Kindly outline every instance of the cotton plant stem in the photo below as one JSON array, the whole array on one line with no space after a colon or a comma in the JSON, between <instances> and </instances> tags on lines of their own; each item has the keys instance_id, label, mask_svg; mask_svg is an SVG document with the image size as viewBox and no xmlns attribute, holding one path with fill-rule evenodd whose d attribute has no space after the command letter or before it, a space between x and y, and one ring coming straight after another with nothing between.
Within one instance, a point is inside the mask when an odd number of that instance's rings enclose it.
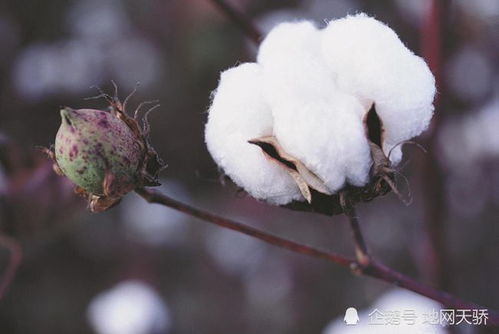
<instances>
[{"instance_id":1,"label":"cotton plant stem","mask_svg":"<svg viewBox=\"0 0 499 334\"><path fill-rule=\"evenodd\" d=\"M406 289L422 295L434 300L448 307L458 309L487 309L477 304L464 301L457 297L429 286L420 283L411 278L388 267L370 257L367 264L363 264L356 260L334 253L328 252L284 238L279 237L249 226L205 211L191 206L171 198L157 191L144 188L140 188L135 191L148 202L163 205L204 221L213 224L236 231L240 233L254 237L273 245L301 254L320 259L323 259L347 268L360 275L372 277L377 279ZM499 312L488 309L489 317L487 324L489 326L495 326L499 327ZM358 218L353 214L353 225L358 225ZM358 228L358 232L361 238L362 234Z\"/></svg>"},{"instance_id":2,"label":"cotton plant stem","mask_svg":"<svg viewBox=\"0 0 499 334\"><path fill-rule=\"evenodd\" d=\"M371 257L369 253L368 248L363 236L356 211L353 206L345 210L345 214L348 218L350 226L353 236L355 250L357 261L362 267L366 267L370 265L371 261Z\"/></svg>"},{"instance_id":3,"label":"cotton plant stem","mask_svg":"<svg viewBox=\"0 0 499 334\"><path fill-rule=\"evenodd\" d=\"M352 234L355 250L356 257L358 264L363 267L367 267L371 262L371 258L369 253L368 248L362 233L355 207L350 200L347 192L340 192L340 205L342 206L345 216L347 216Z\"/></svg>"},{"instance_id":4,"label":"cotton plant stem","mask_svg":"<svg viewBox=\"0 0 499 334\"><path fill-rule=\"evenodd\" d=\"M9 259L7 264L3 273L0 277L0 299L2 298L10 285L15 276L18 267L21 261L22 257L22 250L18 242L11 238L4 235L0 235L0 247L8 249L9 255Z\"/></svg>"},{"instance_id":5,"label":"cotton plant stem","mask_svg":"<svg viewBox=\"0 0 499 334\"><path fill-rule=\"evenodd\" d=\"M231 19L236 26L250 39L257 45L262 41L262 34L259 30L246 16L230 5L230 4L223 0L209 0L214 4L230 19Z\"/></svg>"}]
</instances>

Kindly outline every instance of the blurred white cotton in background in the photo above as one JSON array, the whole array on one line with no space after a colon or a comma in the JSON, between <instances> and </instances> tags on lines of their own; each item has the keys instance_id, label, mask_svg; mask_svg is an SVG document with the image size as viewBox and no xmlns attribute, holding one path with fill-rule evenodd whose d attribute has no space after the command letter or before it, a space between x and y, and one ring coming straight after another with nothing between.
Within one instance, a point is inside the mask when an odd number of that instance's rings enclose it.
<instances>
[{"instance_id":1,"label":"blurred white cotton in background","mask_svg":"<svg viewBox=\"0 0 499 334\"><path fill-rule=\"evenodd\" d=\"M59 74L58 90L75 94L85 90L96 82L100 81L101 77L101 70L103 66L103 59L99 52L94 44L83 40L73 39L53 46L59 50L58 56Z\"/></svg>"},{"instance_id":2,"label":"blurred white cotton in background","mask_svg":"<svg viewBox=\"0 0 499 334\"><path fill-rule=\"evenodd\" d=\"M447 64L446 75L446 83L449 89L453 94L461 99L467 100L470 102L479 102L489 93L492 86L494 70L493 72L494 65L491 59L478 49L467 46L455 52Z\"/></svg>"},{"instance_id":3,"label":"blurred white cotton in background","mask_svg":"<svg viewBox=\"0 0 499 334\"><path fill-rule=\"evenodd\" d=\"M284 258L277 254L273 253L265 256L265 259L256 264L253 269L244 278L246 296L255 307L274 307L282 302L292 289L293 285L290 269Z\"/></svg>"},{"instance_id":4,"label":"blurred white cotton in background","mask_svg":"<svg viewBox=\"0 0 499 334\"><path fill-rule=\"evenodd\" d=\"M293 288L293 272L286 260L286 256L273 252L265 255L265 259L255 266L248 274L243 277L244 289L248 307L247 314L253 314L256 319L261 319L260 323L254 324L254 330L249 332L259 333L263 332L270 333L285 333L292 332L296 327L297 318L296 314L297 310L294 301L294 294L291 292ZM269 330L271 328L276 328L279 330ZM261 325L265 322L265 328ZM263 331L262 328L269 329Z\"/></svg>"},{"instance_id":5,"label":"blurred white cotton in background","mask_svg":"<svg viewBox=\"0 0 499 334\"><path fill-rule=\"evenodd\" d=\"M87 311L87 316L90 323L94 329L98 334L147 334L168 333L171 326L170 314L167 306L157 293L148 285L139 281L130 280L118 284L109 290L103 292L92 299Z\"/></svg>"},{"instance_id":6,"label":"blurred white cotton in background","mask_svg":"<svg viewBox=\"0 0 499 334\"><path fill-rule=\"evenodd\" d=\"M127 233L132 238L156 246L177 246L185 240L188 231L189 223L189 217L175 210L159 205L149 203L139 196L126 196L119 207L122 213L122 220ZM178 199L181 198L183 202L187 203L191 202L189 193L180 183L172 180L161 181L163 185L156 189Z\"/></svg>"},{"instance_id":7,"label":"blurred white cotton in background","mask_svg":"<svg viewBox=\"0 0 499 334\"><path fill-rule=\"evenodd\" d=\"M412 292L400 289L394 289L381 296L371 307L359 312L359 322L355 325L345 325L343 314L332 322L324 329L323 334L397 334L401 333L408 334L420 334L424 333L441 334L447 333L443 326L424 323L425 315L431 314L434 311L438 311L443 307L435 301ZM401 319L399 324L386 325L380 324L370 324L369 314L376 310L382 313L399 311L401 315L406 310L413 311L416 316L414 324L409 324Z\"/></svg>"},{"instance_id":8,"label":"blurred white cotton in background","mask_svg":"<svg viewBox=\"0 0 499 334\"><path fill-rule=\"evenodd\" d=\"M123 6L121 2L116 0L87 0L85 1L77 1L71 6L66 16L66 23L72 33L83 38L101 42L116 40L126 32L130 30L129 22Z\"/></svg>"},{"instance_id":9,"label":"blurred white cotton in background","mask_svg":"<svg viewBox=\"0 0 499 334\"><path fill-rule=\"evenodd\" d=\"M425 18L428 14L431 7L431 0L406 1L408 0L396 0L395 4L397 8L404 18L405 18L412 24L418 27L422 24Z\"/></svg>"},{"instance_id":10,"label":"blurred white cotton in background","mask_svg":"<svg viewBox=\"0 0 499 334\"><path fill-rule=\"evenodd\" d=\"M152 43L136 34L132 29L128 16L120 1L114 0L90 0L75 3L69 10L67 23L70 29L75 35L99 45L100 51L105 59L106 74L118 83L120 87L129 90L133 89L138 81L142 86L147 87L155 83L162 73L163 67L162 57Z\"/></svg>"},{"instance_id":11,"label":"blurred white cotton in background","mask_svg":"<svg viewBox=\"0 0 499 334\"><path fill-rule=\"evenodd\" d=\"M265 261L266 247L260 240L243 235L238 234L234 231L223 229L214 229L209 232L207 239L205 237L205 246L210 256L219 267L227 273L233 275L243 275L255 269L260 262Z\"/></svg>"},{"instance_id":12,"label":"blurred white cotton in background","mask_svg":"<svg viewBox=\"0 0 499 334\"><path fill-rule=\"evenodd\" d=\"M137 82L146 87L155 83L159 78L163 69L162 57L157 49L149 41L138 36L133 31L126 13L120 1L112 0L99 1L95 0L76 2L69 12L68 19L68 25L75 35L100 44L101 52L105 56L107 74L123 88L129 90L133 89Z\"/></svg>"},{"instance_id":13,"label":"blurred white cotton in background","mask_svg":"<svg viewBox=\"0 0 499 334\"><path fill-rule=\"evenodd\" d=\"M495 158L499 158L499 133L498 129L499 121L499 91L495 97L480 110L477 115L469 115L467 132L472 132L479 133L481 138L481 144L478 150L482 156L487 156Z\"/></svg>"},{"instance_id":14,"label":"blurred white cotton in background","mask_svg":"<svg viewBox=\"0 0 499 334\"><path fill-rule=\"evenodd\" d=\"M19 57L13 71L15 84L20 93L25 97L34 100L38 99L45 95L50 95L60 93L77 93L86 89L98 80L102 66L102 59L92 43L87 43L81 40L70 40L70 41L48 44L35 44L24 49Z\"/></svg>"},{"instance_id":15,"label":"blurred white cotton in background","mask_svg":"<svg viewBox=\"0 0 499 334\"><path fill-rule=\"evenodd\" d=\"M78 94L82 92L87 92L90 86L101 84L104 79L112 79L118 83L119 87L129 91L135 87L138 81L146 88L157 82L162 74L164 62L159 52L150 41L133 32L126 14L119 1L111 0L101 1L91 0L75 2L68 11L67 22L68 29L71 33L66 39L46 44L32 44L22 50L15 64L13 71L13 80L17 89L22 96L32 100L38 100L44 97L63 93Z\"/></svg>"},{"instance_id":16,"label":"blurred white cotton in background","mask_svg":"<svg viewBox=\"0 0 499 334\"><path fill-rule=\"evenodd\" d=\"M499 92L495 97L481 109L472 111L465 116L458 116L450 119L444 124L438 135L439 162L447 168L454 169L458 169L464 166L476 164L479 160L492 159L499 159L499 131L496 130L499 123Z\"/></svg>"},{"instance_id":17,"label":"blurred white cotton in background","mask_svg":"<svg viewBox=\"0 0 499 334\"><path fill-rule=\"evenodd\" d=\"M124 39L117 40L108 47L106 56L107 64L107 68L110 72L109 74L115 81L120 83L120 87L129 90L133 89L139 81L142 87L147 87L157 82L162 74L163 68L162 57L160 53L149 41L136 37L130 36Z\"/></svg>"},{"instance_id":18,"label":"blurred white cotton in background","mask_svg":"<svg viewBox=\"0 0 499 334\"><path fill-rule=\"evenodd\" d=\"M497 24L499 17L499 1L495 0L476 0L472 1L466 0L457 0L463 9L465 13L471 14L486 22L493 24Z\"/></svg>"},{"instance_id":19,"label":"blurred white cotton in background","mask_svg":"<svg viewBox=\"0 0 499 334\"><path fill-rule=\"evenodd\" d=\"M439 163L448 171L448 185L447 200L453 214L457 217L473 217L483 211L489 197L495 195L494 182L487 178L483 178L484 172L477 169L482 167L484 162L499 162L499 132L497 128L499 121L499 94L497 93L493 99L480 109L471 111L464 115L450 118L443 124L438 134L438 153Z\"/></svg>"},{"instance_id":20,"label":"blurred white cotton in background","mask_svg":"<svg viewBox=\"0 0 499 334\"><path fill-rule=\"evenodd\" d=\"M13 71L14 73L14 83L16 87L24 96L35 100L48 93L53 93L56 89L59 74L56 54L57 52L53 47L41 44L35 44L24 49L19 55Z\"/></svg>"}]
</instances>

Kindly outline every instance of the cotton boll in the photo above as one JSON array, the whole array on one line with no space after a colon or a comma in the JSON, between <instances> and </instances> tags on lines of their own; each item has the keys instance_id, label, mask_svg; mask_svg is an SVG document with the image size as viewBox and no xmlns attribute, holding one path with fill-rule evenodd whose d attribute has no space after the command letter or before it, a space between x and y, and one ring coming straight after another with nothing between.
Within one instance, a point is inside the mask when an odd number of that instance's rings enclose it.
<instances>
[{"instance_id":1,"label":"cotton boll","mask_svg":"<svg viewBox=\"0 0 499 334\"><path fill-rule=\"evenodd\" d=\"M329 190L334 193L340 189L347 180L352 185L363 186L367 181L371 162L369 148L362 123L364 109L357 99L339 91L336 86L334 73L327 67L322 57L320 48L321 34L311 22L283 23L273 29L262 43L258 56L258 61L263 67L264 92L274 117L274 135L287 153L298 159L309 169L322 179Z\"/></svg>"},{"instance_id":2,"label":"cotton boll","mask_svg":"<svg viewBox=\"0 0 499 334\"><path fill-rule=\"evenodd\" d=\"M361 99L364 103L373 102L384 127L384 137L383 148L386 155L393 146L400 142L411 138L419 134L426 129L433 114L433 100L435 92L435 80L424 60L414 54L404 46L394 31L384 24L364 14L359 14L330 22L327 28L323 31L322 52L329 67L337 76L337 81L340 89ZM390 157L393 163L397 163L401 157L400 150Z\"/></svg>"},{"instance_id":3,"label":"cotton boll","mask_svg":"<svg viewBox=\"0 0 499 334\"><path fill-rule=\"evenodd\" d=\"M420 134L427 126L433 113L434 79L425 62L405 47L394 32L384 24L362 14L330 22L326 29L320 30L312 23L306 21L278 24L267 36L259 48L256 64L245 64L223 73L211 107L205 135L209 151L219 166L238 184L254 197L267 200L274 204L282 205L298 199L312 201L307 186L325 194L338 193L346 183L360 187L367 185L373 163L365 119L373 104L382 124L382 144L384 152L396 164L401 158L399 143ZM273 153L248 144L248 140L273 136L254 143L265 143L274 147L277 153L285 160L293 161L296 170L290 171L292 178L284 167L268 160L265 154L274 159ZM380 156L376 162L375 177L380 178L389 166Z\"/></svg>"},{"instance_id":4,"label":"cotton boll","mask_svg":"<svg viewBox=\"0 0 499 334\"><path fill-rule=\"evenodd\" d=\"M230 69L222 73L218 88L214 94L213 101L209 111L208 120L205 131L205 138L209 151L216 162L235 183L245 189L249 194L258 199L262 199L277 205L283 205L295 200L303 200L300 191L292 179L283 168L266 159L260 148L247 142L249 140L264 136L272 136L273 121L271 112L262 94L262 72L259 64L243 64L235 68Z\"/></svg>"}]
</instances>

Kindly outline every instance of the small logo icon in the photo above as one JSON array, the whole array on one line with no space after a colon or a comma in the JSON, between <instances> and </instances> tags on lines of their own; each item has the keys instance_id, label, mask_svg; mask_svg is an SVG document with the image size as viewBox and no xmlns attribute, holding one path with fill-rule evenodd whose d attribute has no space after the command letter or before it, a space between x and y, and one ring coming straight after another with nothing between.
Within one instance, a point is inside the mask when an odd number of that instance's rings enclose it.
<instances>
[{"instance_id":1,"label":"small logo icon","mask_svg":"<svg viewBox=\"0 0 499 334\"><path fill-rule=\"evenodd\" d=\"M353 307L349 307L345 312L344 321L346 324L347 325L355 325L360 321L357 310Z\"/></svg>"}]
</instances>

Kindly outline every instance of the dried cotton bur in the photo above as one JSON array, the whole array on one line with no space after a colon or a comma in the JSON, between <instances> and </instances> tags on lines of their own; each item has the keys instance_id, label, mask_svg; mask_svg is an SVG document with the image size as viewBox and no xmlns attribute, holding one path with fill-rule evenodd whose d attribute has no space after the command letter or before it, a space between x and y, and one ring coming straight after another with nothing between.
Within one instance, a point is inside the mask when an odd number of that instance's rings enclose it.
<instances>
[{"instance_id":1,"label":"dried cotton bur","mask_svg":"<svg viewBox=\"0 0 499 334\"><path fill-rule=\"evenodd\" d=\"M246 63L222 72L218 88L214 92L205 131L205 139L211 155L224 172L238 185L257 199L299 210L315 211L331 215L344 212L345 204L371 200L392 190L400 195L395 186L395 167L402 159L401 145L426 129L432 117L435 80L425 61L407 49L393 30L384 24L364 14L358 14L329 22L326 28L320 30L308 21L280 24L270 32L260 46L256 63Z\"/></svg>"},{"instance_id":2,"label":"dried cotton bur","mask_svg":"<svg viewBox=\"0 0 499 334\"><path fill-rule=\"evenodd\" d=\"M114 98L101 92L100 97L104 97L110 104L108 110L81 109L77 110L67 107L60 110L62 122L57 134L54 147L46 151L54 161L54 168L58 174L67 176L75 185L75 191L88 200L91 211L96 212L101 212L117 204L123 196L134 189L146 186L159 186L158 174L165 165L148 142L149 124L147 118L148 112L159 105L154 106L145 114L140 123L137 116L142 103L132 117L127 114L125 110L127 100L131 95L122 104L119 100L116 92Z\"/></svg>"}]
</instances>

